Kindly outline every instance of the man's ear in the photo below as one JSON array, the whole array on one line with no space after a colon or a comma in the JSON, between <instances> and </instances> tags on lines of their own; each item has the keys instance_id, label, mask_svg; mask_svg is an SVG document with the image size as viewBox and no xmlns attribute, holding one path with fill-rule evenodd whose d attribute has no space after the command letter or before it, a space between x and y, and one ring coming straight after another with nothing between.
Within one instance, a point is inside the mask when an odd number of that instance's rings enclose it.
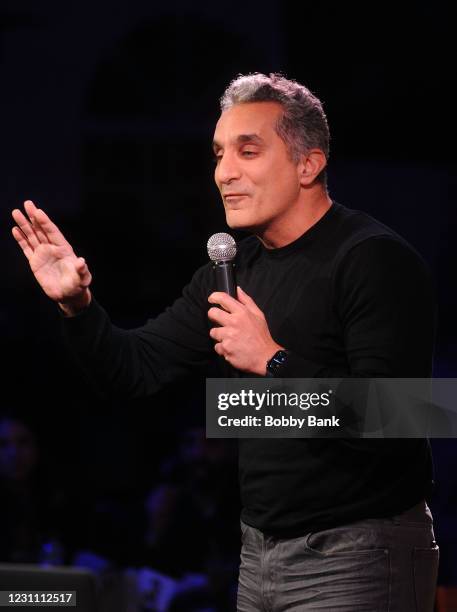
<instances>
[{"instance_id":1,"label":"man's ear","mask_svg":"<svg viewBox=\"0 0 457 612\"><path fill-rule=\"evenodd\" d=\"M298 167L301 186L309 186L327 165L327 160L324 152L320 149L315 148L302 155Z\"/></svg>"}]
</instances>

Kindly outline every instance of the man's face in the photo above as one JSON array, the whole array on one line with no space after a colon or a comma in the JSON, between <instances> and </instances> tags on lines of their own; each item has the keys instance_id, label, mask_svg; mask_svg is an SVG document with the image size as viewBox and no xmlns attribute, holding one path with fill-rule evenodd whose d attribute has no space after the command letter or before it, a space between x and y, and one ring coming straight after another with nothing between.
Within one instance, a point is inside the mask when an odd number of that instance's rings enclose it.
<instances>
[{"instance_id":1,"label":"man's face","mask_svg":"<svg viewBox=\"0 0 457 612\"><path fill-rule=\"evenodd\" d=\"M223 113L216 126L214 138L214 150L216 158L215 181L221 193L226 214L227 224L233 229L243 229L260 232L273 229L282 222L287 220L287 215L298 201L300 190L299 164L294 163L291 159L285 143L277 134L275 126L282 111L281 106L274 102L256 102L236 105Z\"/></svg>"}]
</instances>

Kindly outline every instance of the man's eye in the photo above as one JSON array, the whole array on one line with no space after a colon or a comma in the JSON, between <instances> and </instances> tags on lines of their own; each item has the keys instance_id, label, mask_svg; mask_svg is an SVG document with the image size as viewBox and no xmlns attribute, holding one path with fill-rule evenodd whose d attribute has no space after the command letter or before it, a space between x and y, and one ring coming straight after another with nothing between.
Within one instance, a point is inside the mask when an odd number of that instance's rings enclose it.
<instances>
[{"instance_id":1,"label":"man's eye","mask_svg":"<svg viewBox=\"0 0 457 612\"><path fill-rule=\"evenodd\" d=\"M243 150L242 152L242 156L245 157L251 157L255 156L257 152L256 151L248 150Z\"/></svg>"},{"instance_id":2,"label":"man's eye","mask_svg":"<svg viewBox=\"0 0 457 612\"><path fill-rule=\"evenodd\" d=\"M217 164L218 163L219 163L222 158L222 155L215 155L217 154L213 155L213 162Z\"/></svg>"}]
</instances>

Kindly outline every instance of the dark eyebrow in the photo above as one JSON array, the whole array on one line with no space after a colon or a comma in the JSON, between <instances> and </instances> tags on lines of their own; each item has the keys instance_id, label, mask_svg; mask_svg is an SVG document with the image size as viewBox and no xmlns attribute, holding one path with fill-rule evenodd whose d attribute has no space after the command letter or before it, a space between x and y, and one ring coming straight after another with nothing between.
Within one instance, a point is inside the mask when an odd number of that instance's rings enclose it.
<instances>
[{"instance_id":1,"label":"dark eyebrow","mask_svg":"<svg viewBox=\"0 0 457 612\"><path fill-rule=\"evenodd\" d=\"M237 137L237 142L242 143L251 142L255 144L264 144L264 140L259 136L257 134L253 133L254 134L242 134Z\"/></svg>"},{"instance_id":2,"label":"dark eyebrow","mask_svg":"<svg viewBox=\"0 0 457 612\"><path fill-rule=\"evenodd\" d=\"M251 143L259 145L263 145L264 141L261 137L254 133L250 134L241 134L236 138L236 142L240 144ZM219 149L222 148L220 144L215 139L212 144L214 152Z\"/></svg>"}]
</instances>

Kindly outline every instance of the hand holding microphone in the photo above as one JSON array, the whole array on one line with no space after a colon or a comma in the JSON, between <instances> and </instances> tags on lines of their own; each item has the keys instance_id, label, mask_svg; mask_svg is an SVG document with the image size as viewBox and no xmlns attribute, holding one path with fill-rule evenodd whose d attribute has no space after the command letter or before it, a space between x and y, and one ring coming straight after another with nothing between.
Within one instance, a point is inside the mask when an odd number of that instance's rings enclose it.
<instances>
[{"instance_id":1,"label":"hand holding microphone","mask_svg":"<svg viewBox=\"0 0 457 612\"><path fill-rule=\"evenodd\" d=\"M218 233L210 237L207 247L210 258L214 263L215 281L217 291L211 294L208 299L211 304L218 305L223 308L213 307L208 311L208 318L219 326L210 329L210 335L216 342L215 351L224 358L234 367L242 371L261 375L265 375L267 362L281 347L271 337L265 317L252 298L245 293L241 288L236 286L234 260L236 253L236 243L230 235L225 233Z\"/></svg>"}]
</instances>

